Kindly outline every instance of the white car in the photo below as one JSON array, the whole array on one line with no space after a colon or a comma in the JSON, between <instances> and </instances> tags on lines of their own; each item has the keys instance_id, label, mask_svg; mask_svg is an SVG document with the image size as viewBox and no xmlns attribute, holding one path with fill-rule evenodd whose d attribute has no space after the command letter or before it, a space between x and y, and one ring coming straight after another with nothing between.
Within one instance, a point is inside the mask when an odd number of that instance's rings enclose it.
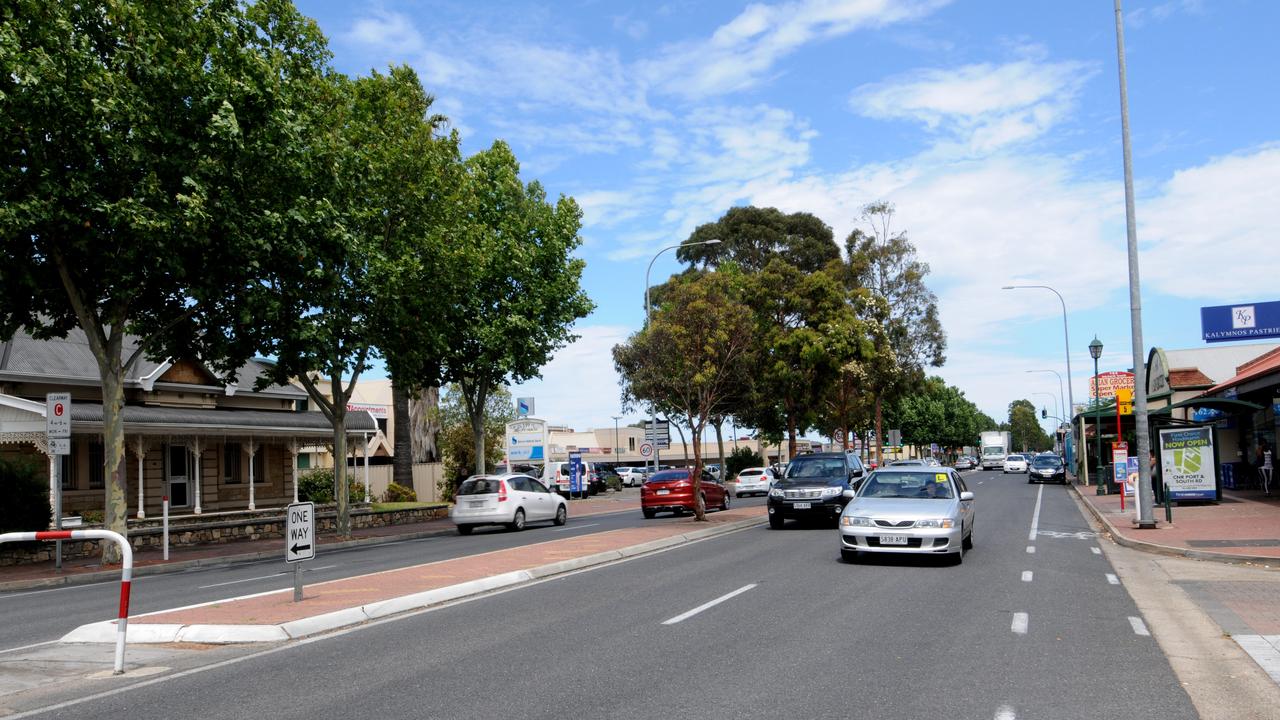
<instances>
[{"instance_id":1,"label":"white car","mask_svg":"<svg viewBox=\"0 0 1280 720\"><path fill-rule=\"evenodd\" d=\"M972 548L976 497L968 489L960 474L948 468L900 466L880 470L872 474L857 491L845 490L845 496L850 498L840 517L841 556L847 563L856 560L860 553L877 553L886 552L951 555L957 564L962 562L965 551Z\"/></svg>"},{"instance_id":2,"label":"white car","mask_svg":"<svg viewBox=\"0 0 1280 720\"><path fill-rule=\"evenodd\" d=\"M766 495L769 490L774 479L770 469L762 467L746 468L740 471L736 479L735 496L740 498L748 494L755 494Z\"/></svg>"},{"instance_id":3,"label":"white car","mask_svg":"<svg viewBox=\"0 0 1280 720\"><path fill-rule=\"evenodd\" d=\"M468 535L478 525L503 525L513 531L523 530L529 522L551 521L554 525L564 525L567 521L567 500L537 480L521 474L471 476L458 489L450 516L460 535Z\"/></svg>"},{"instance_id":4,"label":"white car","mask_svg":"<svg viewBox=\"0 0 1280 720\"><path fill-rule=\"evenodd\" d=\"M1009 473L1013 472L1020 473L1024 473L1028 472L1028 461L1023 455L1013 454L1006 457L1003 464L1003 473Z\"/></svg>"},{"instance_id":5,"label":"white car","mask_svg":"<svg viewBox=\"0 0 1280 720\"><path fill-rule=\"evenodd\" d=\"M629 487L634 487L642 485L647 477L644 468L636 467L619 467L615 469L624 486Z\"/></svg>"}]
</instances>

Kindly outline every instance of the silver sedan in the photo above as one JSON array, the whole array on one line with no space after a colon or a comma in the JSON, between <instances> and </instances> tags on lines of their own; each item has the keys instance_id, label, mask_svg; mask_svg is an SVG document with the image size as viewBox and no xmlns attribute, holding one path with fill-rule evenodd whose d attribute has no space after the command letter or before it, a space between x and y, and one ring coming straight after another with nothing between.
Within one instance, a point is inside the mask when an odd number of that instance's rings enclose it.
<instances>
[{"instance_id":1,"label":"silver sedan","mask_svg":"<svg viewBox=\"0 0 1280 720\"><path fill-rule=\"evenodd\" d=\"M840 518L841 554L845 561L854 561L860 552L875 553L889 552L927 554L952 554L957 564L963 561L964 552L972 547L975 495L968 490L959 473L949 468L922 468L918 466L900 466L881 469L868 477L859 490L845 492L850 499Z\"/></svg>"}]
</instances>

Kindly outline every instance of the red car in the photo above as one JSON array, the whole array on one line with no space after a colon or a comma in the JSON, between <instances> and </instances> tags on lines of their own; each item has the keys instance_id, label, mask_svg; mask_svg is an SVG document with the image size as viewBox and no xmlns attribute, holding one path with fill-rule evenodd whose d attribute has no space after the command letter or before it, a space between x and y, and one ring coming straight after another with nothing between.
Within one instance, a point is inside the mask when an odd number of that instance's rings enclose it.
<instances>
[{"instance_id":1,"label":"red car","mask_svg":"<svg viewBox=\"0 0 1280 720\"><path fill-rule=\"evenodd\" d=\"M642 511L645 518L654 518L658 512L671 512L677 515L695 511L695 503L689 469L674 469L659 472L650 477L641 487L641 501ZM707 508L729 509L730 497L724 486L707 473L703 473L700 484L703 506Z\"/></svg>"}]
</instances>

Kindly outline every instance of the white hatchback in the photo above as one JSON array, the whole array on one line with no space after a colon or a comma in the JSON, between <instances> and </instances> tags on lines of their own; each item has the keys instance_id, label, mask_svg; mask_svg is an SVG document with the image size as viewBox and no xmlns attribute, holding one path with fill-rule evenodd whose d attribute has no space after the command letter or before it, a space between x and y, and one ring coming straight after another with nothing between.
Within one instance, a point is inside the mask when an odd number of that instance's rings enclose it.
<instances>
[{"instance_id":1,"label":"white hatchback","mask_svg":"<svg viewBox=\"0 0 1280 720\"><path fill-rule=\"evenodd\" d=\"M1028 460L1022 455L1015 454L1006 456L1003 466L1003 473L1009 473L1013 472L1020 473L1024 473L1028 472Z\"/></svg>"},{"instance_id":2,"label":"white hatchback","mask_svg":"<svg viewBox=\"0 0 1280 720\"><path fill-rule=\"evenodd\" d=\"M460 535L467 535L478 525L504 525L513 532L523 530L528 522L550 521L557 525L564 525L567 521L567 501L559 494L550 490L539 481L521 474L471 476L458 489L450 516Z\"/></svg>"},{"instance_id":3,"label":"white hatchback","mask_svg":"<svg viewBox=\"0 0 1280 720\"><path fill-rule=\"evenodd\" d=\"M736 479L735 495L740 498L747 494L754 494L767 495L773 479L772 471L767 468L757 467L755 468L746 468L739 472Z\"/></svg>"}]
</instances>

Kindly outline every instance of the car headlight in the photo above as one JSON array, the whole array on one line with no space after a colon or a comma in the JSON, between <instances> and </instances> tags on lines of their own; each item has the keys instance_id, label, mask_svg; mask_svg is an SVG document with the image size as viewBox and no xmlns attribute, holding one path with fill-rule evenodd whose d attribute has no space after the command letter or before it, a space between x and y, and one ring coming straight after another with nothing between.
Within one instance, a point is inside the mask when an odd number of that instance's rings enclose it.
<instances>
[{"instance_id":1,"label":"car headlight","mask_svg":"<svg viewBox=\"0 0 1280 720\"><path fill-rule=\"evenodd\" d=\"M822 493L822 498L839 496L843 492L843 488L836 486L823 488Z\"/></svg>"},{"instance_id":2,"label":"car headlight","mask_svg":"<svg viewBox=\"0 0 1280 720\"><path fill-rule=\"evenodd\" d=\"M943 519L926 519L917 521L915 526L923 528L952 528L954 524L953 520L949 518Z\"/></svg>"},{"instance_id":3,"label":"car headlight","mask_svg":"<svg viewBox=\"0 0 1280 720\"><path fill-rule=\"evenodd\" d=\"M771 489L768 496L773 497L780 498L784 497L784 492L780 489Z\"/></svg>"},{"instance_id":4,"label":"car headlight","mask_svg":"<svg viewBox=\"0 0 1280 720\"><path fill-rule=\"evenodd\" d=\"M871 518L867 517L851 516L846 515L841 518L841 525L849 527L860 527L871 526L872 524Z\"/></svg>"}]
</instances>

